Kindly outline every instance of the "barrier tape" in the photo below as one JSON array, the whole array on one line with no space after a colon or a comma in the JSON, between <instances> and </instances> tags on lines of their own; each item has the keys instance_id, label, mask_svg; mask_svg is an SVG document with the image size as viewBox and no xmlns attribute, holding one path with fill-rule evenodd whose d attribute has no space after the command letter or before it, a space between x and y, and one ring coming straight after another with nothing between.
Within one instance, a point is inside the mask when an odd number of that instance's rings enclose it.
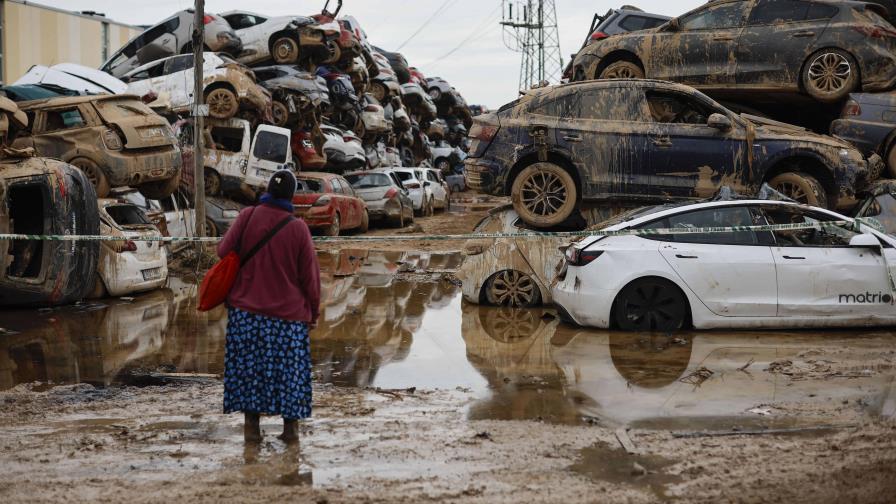
<instances>
[{"instance_id":1,"label":"barrier tape","mask_svg":"<svg viewBox=\"0 0 896 504\"><path fill-rule=\"evenodd\" d=\"M355 242L400 241L414 240L431 241L465 240L511 238L516 239L557 238L571 238L601 236L609 237L616 236L650 236L688 234L712 234L757 231L790 231L814 229L818 230L844 228L856 229L860 222L856 221L831 221L826 222L791 224L715 227L648 229L631 229L612 231L591 230L574 232L493 233L449 235L418 235L313 237L314 242ZM216 243L222 241L221 237L142 237L138 239L97 235L41 235L19 234L0 234L0 240L56 241L81 241L120 242L125 241L179 243L189 242L198 243Z\"/></svg>"}]
</instances>

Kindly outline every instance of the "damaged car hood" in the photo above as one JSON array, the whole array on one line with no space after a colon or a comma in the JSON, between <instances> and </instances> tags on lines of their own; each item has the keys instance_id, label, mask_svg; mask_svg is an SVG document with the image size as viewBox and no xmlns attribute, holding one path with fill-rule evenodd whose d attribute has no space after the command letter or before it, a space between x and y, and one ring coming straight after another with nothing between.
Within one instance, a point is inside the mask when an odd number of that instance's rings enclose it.
<instances>
[{"instance_id":1,"label":"damaged car hood","mask_svg":"<svg viewBox=\"0 0 896 504\"><path fill-rule=\"evenodd\" d=\"M852 150L855 148L850 144L837 138L829 136L817 134L807 129L766 118L745 114L741 114L741 118L753 124L756 129L756 140L778 139L803 140L828 145L832 147L843 148Z\"/></svg>"}]
</instances>

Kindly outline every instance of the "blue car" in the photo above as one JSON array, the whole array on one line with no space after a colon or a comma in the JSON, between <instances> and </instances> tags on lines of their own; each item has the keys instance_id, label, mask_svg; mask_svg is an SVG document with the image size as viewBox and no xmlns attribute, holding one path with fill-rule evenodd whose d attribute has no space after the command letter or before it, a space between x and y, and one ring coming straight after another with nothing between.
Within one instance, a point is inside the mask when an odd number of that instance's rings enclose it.
<instances>
[{"instance_id":1,"label":"blue car","mask_svg":"<svg viewBox=\"0 0 896 504\"><path fill-rule=\"evenodd\" d=\"M841 118L833 122L831 126L831 134L847 141L855 146L867 156L878 154L885 159L889 177L896 177L896 92L888 93L856 93L852 94L843 109Z\"/></svg>"},{"instance_id":2,"label":"blue car","mask_svg":"<svg viewBox=\"0 0 896 504\"><path fill-rule=\"evenodd\" d=\"M494 195L511 195L515 210L528 225L543 228L558 226L572 219L584 200L647 200L706 199L725 185L744 195L753 195L765 183L802 203L835 209L851 208L856 202L856 194L880 176L884 163L876 154L867 160L858 149L840 139L815 134L800 128L752 116L736 114L691 87L662 81L627 79L575 83L535 89L493 113L476 117L470 133L473 142L465 164L468 187Z\"/></svg>"}]
</instances>

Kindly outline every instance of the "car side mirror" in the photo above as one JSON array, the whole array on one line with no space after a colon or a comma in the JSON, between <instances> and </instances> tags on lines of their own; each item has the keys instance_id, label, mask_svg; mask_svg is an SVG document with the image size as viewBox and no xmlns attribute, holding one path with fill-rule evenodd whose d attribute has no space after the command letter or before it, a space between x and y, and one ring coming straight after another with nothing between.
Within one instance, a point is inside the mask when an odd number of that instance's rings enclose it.
<instances>
[{"instance_id":1,"label":"car side mirror","mask_svg":"<svg viewBox=\"0 0 896 504\"><path fill-rule=\"evenodd\" d=\"M675 32L680 31L681 27L680 22L678 18L673 18L667 23L666 27L666 31Z\"/></svg>"},{"instance_id":2,"label":"car side mirror","mask_svg":"<svg viewBox=\"0 0 896 504\"><path fill-rule=\"evenodd\" d=\"M881 244L877 238L873 234L865 233L854 236L850 241L849 246L853 248L875 248L879 249L881 246Z\"/></svg>"},{"instance_id":3,"label":"car side mirror","mask_svg":"<svg viewBox=\"0 0 896 504\"><path fill-rule=\"evenodd\" d=\"M708 126L723 132L732 130L733 125L730 119L726 116L722 114L716 113L712 113L708 119L707 124Z\"/></svg>"}]
</instances>

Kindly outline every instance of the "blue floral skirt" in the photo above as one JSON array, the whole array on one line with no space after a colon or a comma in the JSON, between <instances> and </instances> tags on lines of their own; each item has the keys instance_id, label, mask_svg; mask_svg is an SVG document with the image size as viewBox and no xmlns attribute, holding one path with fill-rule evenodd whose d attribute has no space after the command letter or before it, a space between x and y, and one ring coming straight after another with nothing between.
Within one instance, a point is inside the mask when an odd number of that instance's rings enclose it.
<instances>
[{"instance_id":1,"label":"blue floral skirt","mask_svg":"<svg viewBox=\"0 0 896 504\"><path fill-rule=\"evenodd\" d=\"M251 313L231 307L228 311L228 320L225 355L224 394L224 413L243 412L282 416L287 419L302 419L310 417L312 412L311 365L308 328L306 324Z\"/></svg>"}]
</instances>

